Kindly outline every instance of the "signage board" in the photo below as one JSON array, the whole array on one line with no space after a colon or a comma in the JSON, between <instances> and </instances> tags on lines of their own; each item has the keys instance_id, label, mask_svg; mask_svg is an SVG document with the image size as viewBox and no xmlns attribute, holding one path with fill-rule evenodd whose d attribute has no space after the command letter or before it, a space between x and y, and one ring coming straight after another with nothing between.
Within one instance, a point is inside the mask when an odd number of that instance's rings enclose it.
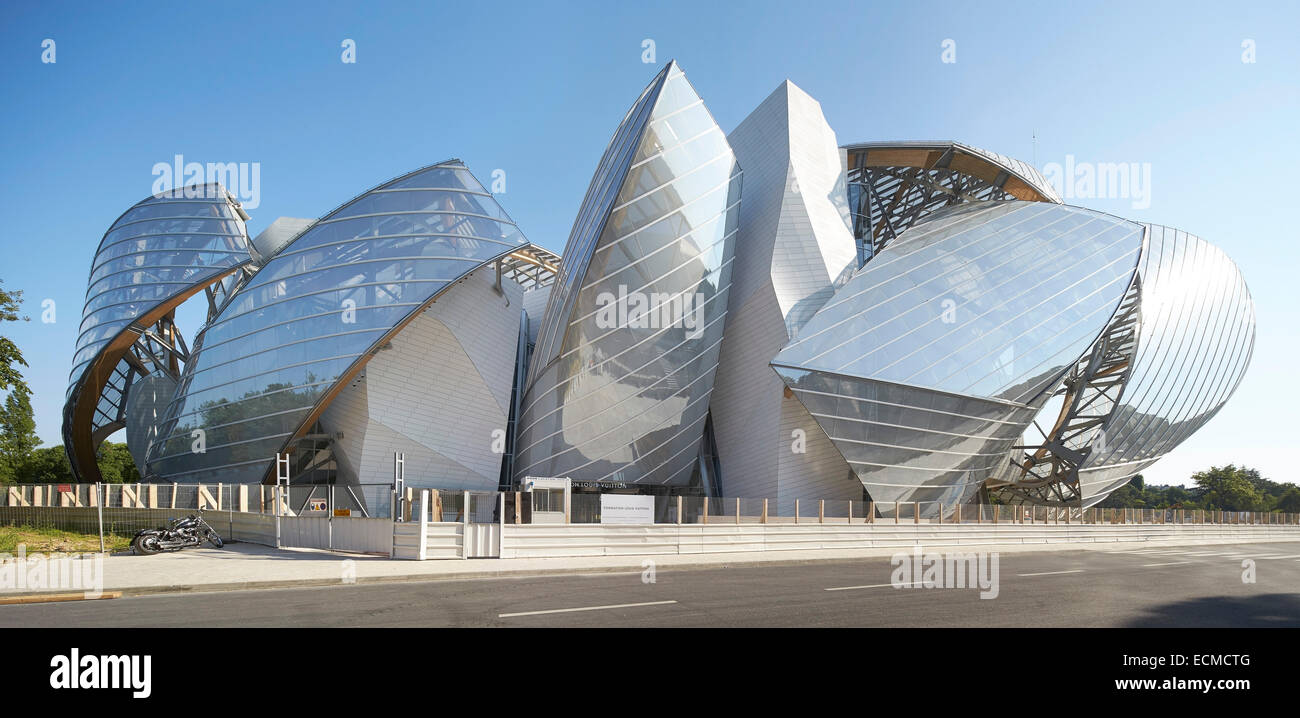
<instances>
[{"instance_id":1,"label":"signage board","mask_svg":"<svg viewBox=\"0 0 1300 718\"><path fill-rule=\"evenodd\" d=\"M607 494L601 494L601 524L654 524L654 515L655 497L647 495Z\"/></svg>"}]
</instances>

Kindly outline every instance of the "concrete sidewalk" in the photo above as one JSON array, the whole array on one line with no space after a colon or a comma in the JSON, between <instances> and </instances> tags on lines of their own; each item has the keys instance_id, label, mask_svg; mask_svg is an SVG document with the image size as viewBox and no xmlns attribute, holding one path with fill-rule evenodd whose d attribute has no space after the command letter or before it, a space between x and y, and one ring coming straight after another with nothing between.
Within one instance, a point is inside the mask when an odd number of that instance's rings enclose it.
<instances>
[{"instance_id":1,"label":"concrete sidewalk","mask_svg":"<svg viewBox=\"0 0 1300 718\"><path fill-rule=\"evenodd\" d=\"M887 547L864 549L830 549L732 553L609 556L557 558L402 561L380 556L352 554L308 549L276 549L241 542L222 549L203 548L150 556L136 556L129 553L109 555L103 562L103 591L132 595L222 591L368 583L522 577L541 575L640 572L652 561L657 570L842 562L889 557L910 547ZM1266 539L1253 538L1237 540L1166 540L1141 542L1022 544L967 546L935 546L930 551L1021 553L1051 551L1118 551L1173 546L1263 543ZM66 589L20 590L0 588L0 598L46 593L66 593Z\"/></svg>"}]
</instances>

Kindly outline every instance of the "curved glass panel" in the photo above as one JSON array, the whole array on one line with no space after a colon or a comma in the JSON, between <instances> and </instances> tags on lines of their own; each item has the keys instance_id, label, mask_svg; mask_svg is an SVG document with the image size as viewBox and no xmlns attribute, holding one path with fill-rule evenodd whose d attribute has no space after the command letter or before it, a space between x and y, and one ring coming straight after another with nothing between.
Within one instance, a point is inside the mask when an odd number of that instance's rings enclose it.
<instances>
[{"instance_id":1,"label":"curved glass panel","mask_svg":"<svg viewBox=\"0 0 1300 718\"><path fill-rule=\"evenodd\" d=\"M449 161L394 180L354 199L315 223L265 264L228 302L200 334L149 461L149 473L172 481L256 482L262 479L289 438L299 430L340 381L363 362L380 341L461 277L527 243L507 214L459 161ZM195 451L197 436L204 438L203 452Z\"/></svg>"},{"instance_id":2,"label":"curved glass panel","mask_svg":"<svg viewBox=\"0 0 1300 718\"><path fill-rule=\"evenodd\" d=\"M640 143L650 113L672 66L671 62L646 88L620 124L604 153L578 212L563 254L565 258L550 296L531 363L529 384L533 383L541 367L548 366L558 352L567 319L580 284L586 274L586 267L601 235L605 221L636 152L640 150Z\"/></svg>"},{"instance_id":3,"label":"curved glass panel","mask_svg":"<svg viewBox=\"0 0 1300 718\"><path fill-rule=\"evenodd\" d=\"M1080 485L1086 500L1099 500L1174 448L1214 416L1239 385L1251 357L1254 341L1254 306L1244 280L1235 264L1223 251L1203 239L1172 228L1148 224L1150 234L1140 271L1142 284L1139 341L1133 368L1115 413L1101 431L1101 441L1080 473Z\"/></svg>"},{"instance_id":4,"label":"curved glass panel","mask_svg":"<svg viewBox=\"0 0 1300 718\"><path fill-rule=\"evenodd\" d=\"M1099 213L1058 204L1016 202L990 203L927 222L908 231L850 279L775 359L774 363L962 394L1024 403L1034 398L1078 360L1106 325L1127 290L1141 252L1142 226Z\"/></svg>"},{"instance_id":5,"label":"curved glass panel","mask_svg":"<svg viewBox=\"0 0 1300 718\"><path fill-rule=\"evenodd\" d=\"M123 213L106 232L92 262L85 303L68 386L63 429L65 445L81 480L98 478L92 457L99 437L123 425L127 394L138 370L122 358L133 342L118 342L114 351L105 353L130 327L137 333L147 328L135 324L144 317L167 312L191 293L250 261L249 244L244 221L224 189L217 183L180 188L146 198ZM114 366L111 372L102 371L107 364Z\"/></svg>"},{"instance_id":6,"label":"curved glass panel","mask_svg":"<svg viewBox=\"0 0 1300 718\"><path fill-rule=\"evenodd\" d=\"M835 445L876 502L941 502L947 505L968 501L1004 458L1036 412L1032 406L954 395L921 388L777 365L773 367ZM938 509L923 506L923 515L931 515Z\"/></svg>"},{"instance_id":7,"label":"curved glass panel","mask_svg":"<svg viewBox=\"0 0 1300 718\"><path fill-rule=\"evenodd\" d=\"M935 215L904 233L849 279L772 361L773 367L821 426L877 501L964 501L1006 461L1006 455L1064 375L1088 351L1124 299L1142 252L1143 226L1092 211L1044 202L1009 201L966 204Z\"/></svg>"},{"instance_id":8,"label":"curved glass panel","mask_svg":"<svg viewBox=\"0 0 1300 718\"><path fill-rule=\"evenodd\" d=\"M726 139L681 71L672 62L640 97L615 135L590 186L565 251L559 281L549 297L523 402L514 468L516 475L568 476L578 480L665 484L687 484L697 463L726 315L740 194L740 171Z\"/></svg>"}]
</instances>

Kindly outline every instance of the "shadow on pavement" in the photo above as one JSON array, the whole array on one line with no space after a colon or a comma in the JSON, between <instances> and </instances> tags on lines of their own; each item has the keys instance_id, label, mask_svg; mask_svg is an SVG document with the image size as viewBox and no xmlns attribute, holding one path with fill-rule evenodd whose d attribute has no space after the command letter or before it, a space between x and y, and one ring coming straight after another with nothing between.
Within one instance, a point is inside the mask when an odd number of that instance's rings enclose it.
<instances>
[{"instance_id":1,"label":"shadow on pavement","mask_svg":"<svg viewBox=\"0 0 1300 718\"><path fill-rule=\"evenodd\" d=\"M112 553L110 557L116 560L125 558L136 561L159 560L182 560L188 557L210 560L232 559L241 560L252 558L271 560L337 562L345 559L364 560L374 559L388 561L388 557L384 555L340 552L312 549L278 549L258 544L231 541L221 549L199 547L151 555L137 555L130 551Z\"/></svg>"},{"instance_id":2,"label":"shadow on pavement","mask_svg":"<svg viewBox=\"0 0 1300 718\"><path fill-rule=\"evenodd\" d=\"M1129 621L1125 627L1300 627L1300 594L1273 593L1246 597L1206 597L1159 605L1144 609L1148 615Z\"/></svg>"}]
</instances>

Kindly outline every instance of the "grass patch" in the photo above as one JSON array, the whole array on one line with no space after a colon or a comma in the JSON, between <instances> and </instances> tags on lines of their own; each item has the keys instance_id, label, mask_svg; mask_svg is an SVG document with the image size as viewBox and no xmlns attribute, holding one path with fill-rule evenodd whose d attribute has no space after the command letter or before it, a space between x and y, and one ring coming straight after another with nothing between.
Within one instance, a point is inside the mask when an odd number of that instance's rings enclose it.
<instances>
[{"instance_id":1,"label":"grass patch","mask_svg":"<svg viewBox=\"0 0 1300 718\"><path fill-rule=\"evenodd\" d=\"M73 553L96 552L100 550L99 534L89 534L52 528L40 528L24 525L22 526L0 526L0 553L16 554L18 544L26 545L26 553ZM105 534L105 548L109 551L120 551L129 548L131 537L111 534Z\"/></svg>"}]
</instances>

